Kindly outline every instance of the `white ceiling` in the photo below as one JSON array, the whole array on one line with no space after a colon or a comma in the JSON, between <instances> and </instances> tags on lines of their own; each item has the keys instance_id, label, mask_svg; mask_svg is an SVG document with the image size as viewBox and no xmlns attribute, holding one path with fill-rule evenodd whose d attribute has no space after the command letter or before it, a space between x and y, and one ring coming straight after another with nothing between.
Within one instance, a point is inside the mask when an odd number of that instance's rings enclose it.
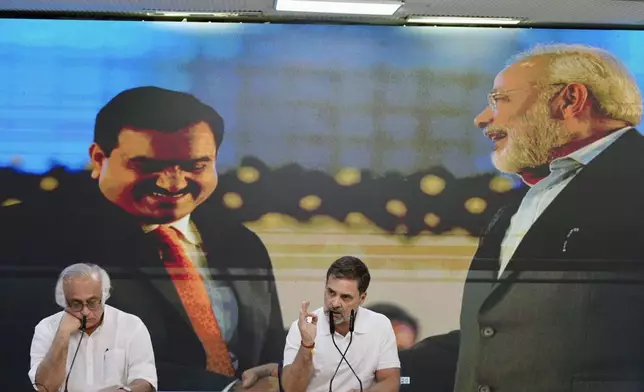
<instances>
[{"instance_id":1,"label":"white ceiling","mask_svg":"<svg viewBox=\"0 0 644 392\"><path fill-rule=\"evenodd\" d=\"M298 19L305 19L319 21L339 21L350 22L403 24L405 17L415 15L467 16L488 17L506 17L525 18L527 24L533 25L572 24L578 25L587 24L644 25L644 0L448 0L407 0L394 16L383 18L353 17L313 14L307 15L283 13L274 10L274 0L0 0L0 11L6 12L25 11L54 12L97 12L123 15L156 11L231 12L249 13L246 17L258 20L280 21Z\"/></svg>"}]
</instances>

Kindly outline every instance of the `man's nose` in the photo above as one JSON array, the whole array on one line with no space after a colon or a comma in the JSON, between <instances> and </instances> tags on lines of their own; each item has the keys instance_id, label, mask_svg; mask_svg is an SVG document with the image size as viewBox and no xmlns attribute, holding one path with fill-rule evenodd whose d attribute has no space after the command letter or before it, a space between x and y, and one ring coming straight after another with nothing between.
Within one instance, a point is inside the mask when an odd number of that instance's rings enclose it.
<instances>
[{"instance_id":1,"label":"man's nose","mask_svg":"<svg viewBox=\"0 0 644 392\"><path fill-rule=\"evenodd\" d=\"M88 316L91 312L91 310L86 306L84 306L81 311L81 314L84 316Z\"/></svg>"},{"instance_id":2,"label":"man's nose","mask_svg":"<svg viewBox=\"0 0 644 392\"><path fill-rule=\"evenodd\" d=\"M474 118L474 123L478 128L483 129L489 126L489 125L493 120L493 112L492 108L488 106Z\"/></svg>"},{"instance_id":3,"label":"man's nose","mask_svg":"<svg viewBox=\"0 0 644 392\"><path fill-rule=\"evenodd\" d=\"M183 189L187 186L187 182L185 177L185 173L179 168L171 168L163 171L159 176L157 180L156 185L170 192L177 192Z\"/></svg>"}]
</instances>

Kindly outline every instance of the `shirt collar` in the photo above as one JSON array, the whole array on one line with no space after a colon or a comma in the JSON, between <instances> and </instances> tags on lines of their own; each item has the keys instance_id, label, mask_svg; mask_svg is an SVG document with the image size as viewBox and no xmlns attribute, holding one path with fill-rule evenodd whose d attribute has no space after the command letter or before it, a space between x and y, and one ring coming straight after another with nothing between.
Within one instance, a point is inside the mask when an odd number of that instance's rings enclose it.
<instances>
[{"instance_id":1,"label":"shirt collar","mask_svg":"<svg viewBox=\"0 0 644 392\"><path fill-rule=\"evenodd\" d=\"M540 179L548 177L552 171L558 169L571 170L578 167L587 165L602 152L607 148L626 132L632 129L632 126L627 126L598 139L591 143L568 154L555 159L548 165L544 165L543 170L544 173L540 176L538 175L536 180L531 179L527 174L523 175L519 175L525 184L532 187L538 183Z\"/></svg>"},{"instance_id":2,"label":"shirt collar","mask_svg":"<svg viewBox=\"0 0 644 392\"><path fill-rule=\"evenodd\" d=\"M196 232L192 229L190 219L190 213L178 220L165 225L165 226L169 226L177 230L181 234L184 239L194 245L198 245L199 241ZM154 230L161 225L156 224L151 225L143 225L142 228L146 234Z\"/></svg>"},{"instance_id":3,"label":"shirt collar","mask_svg":"<svg viewBox=\"0 0 644 392\"><path fill-rule=\"evenodd\" d=\"M604 137L597 140L592 143L577 150L563 157L554 160L550 165L552 169L554 163L568 159L572 159L582 165L587 165L626 132L632 128L630 125L617 131L611 133Z\"/></svg>"}]
</instances>

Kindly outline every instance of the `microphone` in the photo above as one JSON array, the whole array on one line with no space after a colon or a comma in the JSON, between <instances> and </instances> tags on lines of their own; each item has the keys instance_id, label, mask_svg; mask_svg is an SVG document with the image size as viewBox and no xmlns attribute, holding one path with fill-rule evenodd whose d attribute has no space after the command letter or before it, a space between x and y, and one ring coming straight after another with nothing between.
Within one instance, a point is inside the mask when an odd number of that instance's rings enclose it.
<instances>
[{"instance_id":1,"label":"microphone","mask_svg":"<svg viewBox=\"0 0 644 392\"><path fill-rule=\"evenodd\" d=\"M336 343L334 338L335 326L333 318L333 312L329 310L330 325L331 335L334 346L341 355L341 359L330 381L329 386L329 392L332 392L332 384L334 379L338 372L343 360L348 366L351 371L357 379L360 387L360 391L363 392L363 388L362 383L360 379L348 361L345 356L348 350L352 343L353 337L353 333L355 317L355 312L352 308L350 316L349 327L350 338L349 342L344 352L344 353L340 350Z\"/></svg>"},{"instance_id":2,"label":"microphone","mask_svg":"<svg viewBox=\"0 0 644 392\"><path fill-rule=\"evenodd\" d=\"M352 309L350 315L349 327L350 337L350 341L348 346L347 347L347 351L352 341L355 324L355 319L356 313L354 309ZM361 380L356 373L351 367L345 357L343 355L343 358L351 370L358 381L360 387L360 391L363 392L363 388ZM346 355L346 350L345 353Z\"/></svg>"},{"instance_id":3,"label":"microphone","mask_svg":"<svg viewBox=\"0 0 644 392\"><path fill-rule=\"evenodd\" d=\"M75 360L79 350L83 338L86 330L87 317L84 314L81 321L81 325L80 329L82 333L70 366L70 368L65 381L65 385L64 392L68 392L68 383Z\"/></svg>"}]
</instances>

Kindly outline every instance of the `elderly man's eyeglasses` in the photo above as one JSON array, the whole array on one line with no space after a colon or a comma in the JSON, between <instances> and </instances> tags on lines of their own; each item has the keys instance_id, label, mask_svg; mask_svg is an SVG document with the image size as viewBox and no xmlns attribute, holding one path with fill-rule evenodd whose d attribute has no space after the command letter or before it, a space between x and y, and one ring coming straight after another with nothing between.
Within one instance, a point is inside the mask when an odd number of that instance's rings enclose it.
<instances>
[{"instance_id":1,"label":"elderly man's eyeglasses","mask_svg":"<svg viewBox=\"0 0 644 392\"><path fill-rule=\"evenodd\" d=\"M68 305L71 310L77 312L82 311L84 307L86 307L90 310L94 310L98 309L101 304L102 301L99 299L91 299L85 302L79 301L72 301L68 302Z\"/></svg>"},{"instance_id":2,"label":"elderly man's eyeglasses","mask_svg":"<svg viewBox=\"0 0 644 392\"><path fill-rule=\"evenodd\" d=\"M487 97L489 106L491 107L493 111L496 111L498 106L498 102L510 99L509 98L510 93L521 91L527 91L531 88L516 88L518 89L500 90L496 90L489 93ZM565 83L551 83L542 87L549 88L555 87L559 88L566 85Z\"/></svg>"}]
</instances>

